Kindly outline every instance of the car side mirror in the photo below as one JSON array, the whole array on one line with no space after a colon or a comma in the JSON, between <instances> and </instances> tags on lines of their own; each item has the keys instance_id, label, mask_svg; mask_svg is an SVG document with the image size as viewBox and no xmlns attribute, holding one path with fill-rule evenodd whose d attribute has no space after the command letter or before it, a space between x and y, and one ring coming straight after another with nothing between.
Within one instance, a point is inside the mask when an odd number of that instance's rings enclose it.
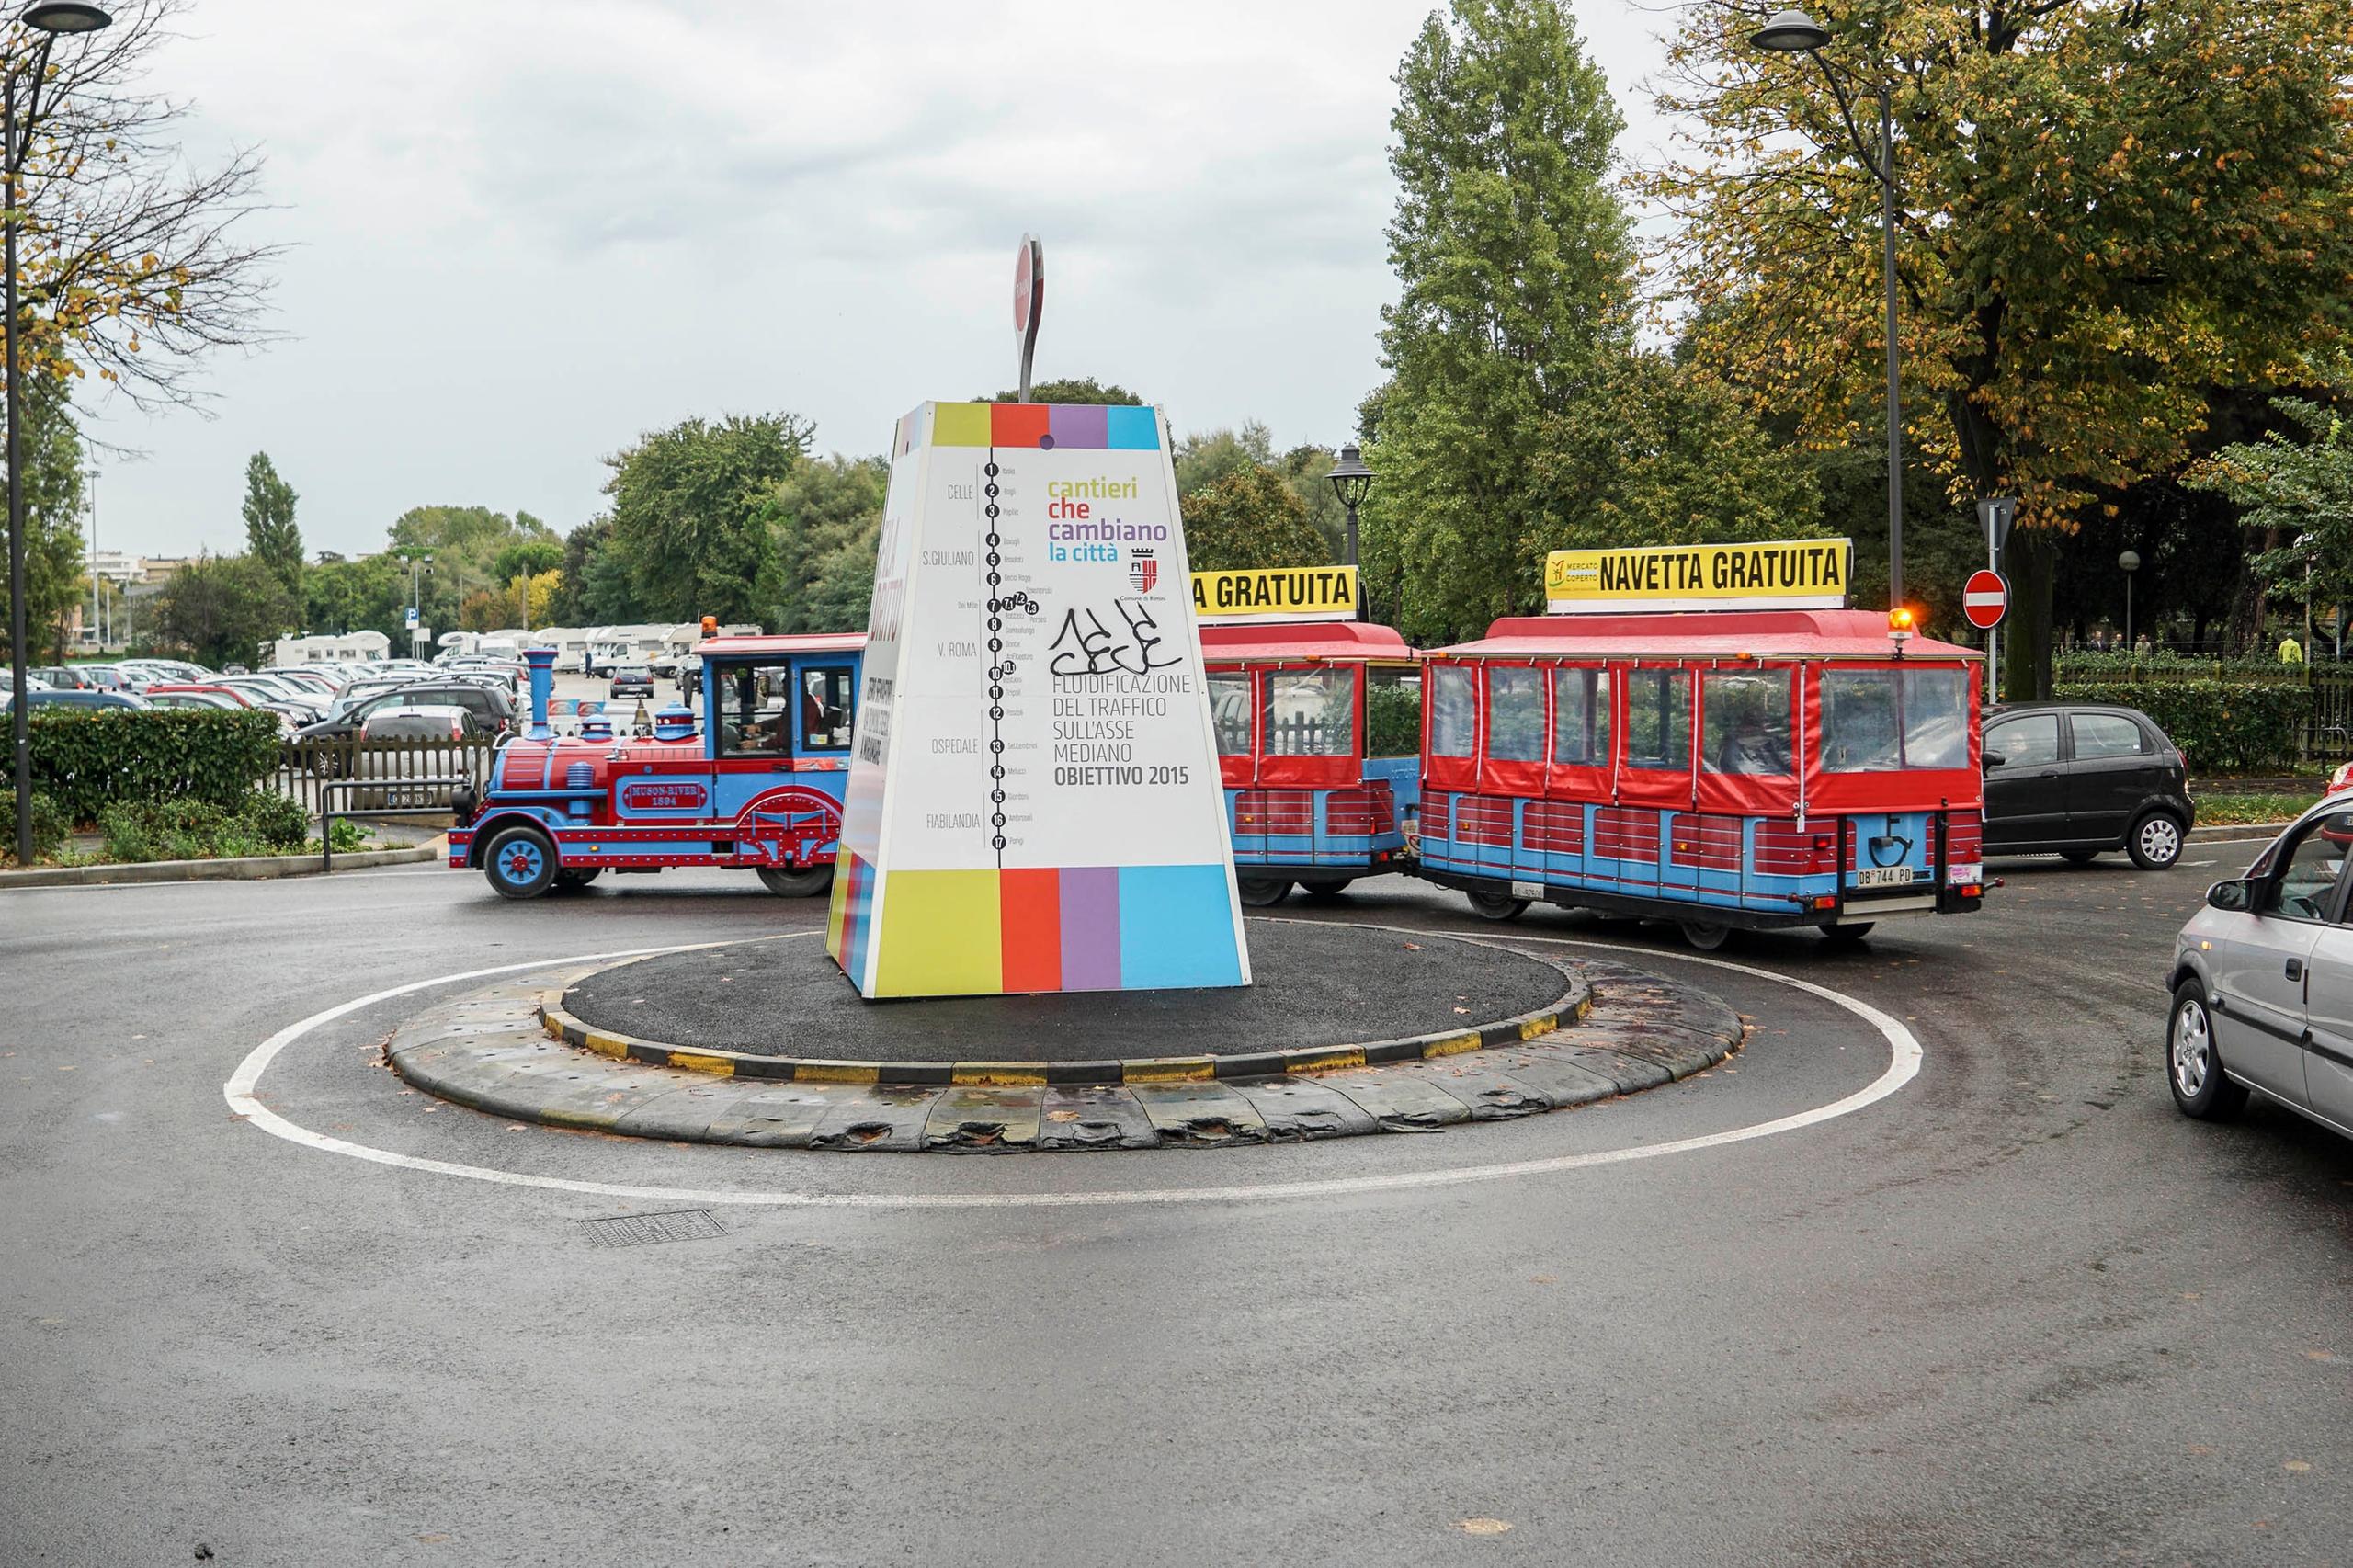
<instances>
[{"instance_id":1,"label":"car side mirror","mask_svg":"<svg viewBox=\"0 0 2353 1568\"><path fill-rule=\"evenodd\" d=\"M2206 903L2209 907L2228 912L2247 913L2255 906L2255 882L2253 879L2236 879L2216 882L2207 890Z\"/></svg>"},{"instance_id":2,"label":"car side mirror","mask_svg":"<svg viewBox=\"0 0 2353 1568\"><path fill-rule=\"evenodd\" d=\"M1990 769L2006 766L2007 758L2004 753L1992 751L1986 751L1982 754L1982 760L1984 767Z\"/></svg>"}]
</instances>

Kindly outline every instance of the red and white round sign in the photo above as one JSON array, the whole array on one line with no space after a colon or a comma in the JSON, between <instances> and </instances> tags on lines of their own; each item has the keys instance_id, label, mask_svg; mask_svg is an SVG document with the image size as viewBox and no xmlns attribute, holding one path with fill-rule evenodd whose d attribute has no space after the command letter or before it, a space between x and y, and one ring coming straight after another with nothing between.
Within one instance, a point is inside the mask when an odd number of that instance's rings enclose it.
<instances>
[{"instance_id":1,"label":"red and white round sign","mask_svg":"<svg viewBox=\"0 0 2353 1568\"><path fill-rule=\"evenodd\" d=\"M1014 288L1014 326L1017 334L1025 334L1029 330L1041 291L1036 273L1035 242L1025 234L1018 248Z\"/></svg>"},{"instance_id":2,"label":"red and white round sign","mask_svg":"<svg viewBox=\"0 0 2353 1568\"><path fill-rule=\"evenodd\" d=\"M1962 607L1969 623L1981 630L1990 630L2000 624L2006 616L2009 588L2003 576L1989 569L1979 569L1966 580L1962 597Z\"/></svg>"}]
</instances>

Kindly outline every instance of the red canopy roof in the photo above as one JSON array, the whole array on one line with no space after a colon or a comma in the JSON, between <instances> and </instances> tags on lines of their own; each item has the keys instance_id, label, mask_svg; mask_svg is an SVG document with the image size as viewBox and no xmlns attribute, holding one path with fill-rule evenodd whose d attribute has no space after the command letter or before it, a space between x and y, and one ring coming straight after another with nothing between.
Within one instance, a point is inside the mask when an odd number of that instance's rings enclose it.
<instances>
[{"instance_id":1,"label":"red canopy roof","mask_svg":"<svg viewBox=\"0 0 2353 1568\"><path fill-rule=\"evenodd\" d=\"M1741 658L1887 659L1899 646L1889 638L1885 612L1864 610L1775 610L1623 614L1581 614L1498 619L1483 639L1433 651L1436 655L1510 658L1537 656L1628 659L1646 656L1674 659ZM1981 659L1980 651L1916 635L1901 644L1904 658Z\"/></svg>"},{"instance_id":2,"label":"red canopy roof","mask_svg":"<svg viewBox=\"0 0 2353 1568\"><path fill-rule=\"evenodd\" d=\"M709 656L839 653L863 650L869 634L861 632L720 636L704 641L692 651L699 655Z\"/></svg>"},{"instance_id":3,"label":"red canopy roof","mask_svg":"<svg viewBox=\"0 0 2353 1568\"><path fill-rule=\"evenodd\" d=\"M1205 626L1199 628L1204 657L1210 663L1243 661L1268 662L1320 660L1329 662L1413 661L1418 656L1392 627L1354 621L1271 621Z\"/></svg>"}]
</instances>

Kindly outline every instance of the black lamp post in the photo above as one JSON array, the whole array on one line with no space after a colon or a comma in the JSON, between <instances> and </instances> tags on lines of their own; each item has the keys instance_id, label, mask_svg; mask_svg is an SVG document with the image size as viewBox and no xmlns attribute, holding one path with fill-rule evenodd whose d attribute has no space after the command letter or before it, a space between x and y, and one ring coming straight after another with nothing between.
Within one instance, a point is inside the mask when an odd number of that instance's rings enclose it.
<instances>
[{"instance_id":1,"label":"black lamp post","mask_svg":"<svg viewBox=\"0 0 2353 1568\"><path fill-rule=\"evenodd\" d=\"M1890 85L1883 70L1873 84L1880 111L1880 135L1876 149L1864 140L1855 121L1852 101L1840 76L1820 52L1832 38L1829 30L1800 10L1785 9L1776 13L1748 40L1754 47L1769 51L1805 54L1815 62L1831 85L1854 147L1879 183L1882 211L1888 463L1887 490L1891 612L1903 605L1902 503L1902 448L1897 307L1894 157Z\"/></svg>"},{"instance_id":2,"label":"black lamp post","mask_svg":"<svg viewBox=\"0 0 2353 1568\"><path fill-rule=\"evenodd\" d=\"M19 216L18 181L37 127L48 60L57 35L92 32L110 25L110 15L84 0L37 0L18 15L17 21L43 34L28 72L8 71L0 88L0 202L5 205L5 242L0 242L0 269L5 269L6 442L11 616L11 709L17 864L29 866L33 856L29 747L27 576L19 437L20 393L17 243ZM20 114L17 97L21 77L29 77Z\"/></svg>"},{"instance_id":3,"label":"black lamp post","mask_svg":"<svg viewBox=\"0 0 2353 1568\"><path fill-rule=\"evenodd\" d=\"M1368 494L1373 479L1372 471L1362 461L1359 449L1354 444L1345 446L1327 477L1337 498L1346 509L1346 565L1359 568L1358 527L1358 510ZM1358 598L1358 620L1365 619L1363 585L1359 570L1356 591Z\"/></svg>"}]
</instances>

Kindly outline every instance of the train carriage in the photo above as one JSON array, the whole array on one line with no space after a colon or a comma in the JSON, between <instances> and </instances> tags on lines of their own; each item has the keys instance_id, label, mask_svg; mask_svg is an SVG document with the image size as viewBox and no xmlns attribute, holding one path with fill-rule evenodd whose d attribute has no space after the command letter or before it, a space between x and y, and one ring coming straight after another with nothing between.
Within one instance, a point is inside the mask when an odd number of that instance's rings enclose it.
<instances>
[{"instance_id":1,"label":"train carriage","mask_svg":"<svg viewBox=\"0 0 2353 1568\"><path fill-rule=\"evenodd\" d=\"M1358 878L1403 869L1408 847L1406 831L1419 798L1420 684L1417 656L1392 628L1354 621L1255 621L1200 628L1241 901L1257 908L1279 903L1295 883L1313 896L1336 893Z\"/></svg>"},{"instance_id":2,"label":"train carriage","mask_svg":"<svg viewBox=\"0 0 2353 1568\"><path fill-rule=\"evenodd\" d=\"M1859 937L1882 918L1977 909L1983 894L1979 653L1891 631L1887 617L1849 609L1772 610L1576 615L1498 619L1484 639L1424 654L1425 717L1419 829L1421 875L1463 891L1485 917L1512 919L1533 901L1677 921L1695 946L1714 948L1732 927L1818 926L1834 941Z\"/></svg>"},{"instance_id":3,"label":"train carriage","mask_svg":"<svg viewBox=\"0 0 2353 1568\"><path fill-rule=\"evenodd\" d=\"M515 899L586 884L605 871L642 872L677 866L750 869L779 895L814 896L829 890L835 859L864 633L715 637L699 643L703 722L685 707L667 707L655 716L652 736L620 737L603 719L585 719L575 735L557 735L548 724L553 649L529 649L532 710L530 730L499 752L488 787L479 795L461 790L449 847L450 867L482 869L497 892Z\"/></svg>"}]
</instances>

